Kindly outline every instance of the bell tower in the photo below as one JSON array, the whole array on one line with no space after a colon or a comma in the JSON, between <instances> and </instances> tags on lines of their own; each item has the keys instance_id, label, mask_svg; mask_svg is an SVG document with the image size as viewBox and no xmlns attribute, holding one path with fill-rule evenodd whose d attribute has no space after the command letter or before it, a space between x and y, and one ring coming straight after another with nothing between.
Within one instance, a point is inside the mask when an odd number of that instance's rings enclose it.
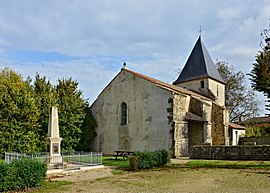
<instances>
[{"instance_id":1,"label":"bell tower","mask_svg":"<svg viewBox=\"0 0 270 193\"><path fill-rule=\"evenodd\" d=\"M173 84L193 91L205 96L214 100L221 106L225 106L225 84L217 70L217 69L213 61L201 39L200 35L187 61L178 78Z\"/></svg>"}]
</instances>

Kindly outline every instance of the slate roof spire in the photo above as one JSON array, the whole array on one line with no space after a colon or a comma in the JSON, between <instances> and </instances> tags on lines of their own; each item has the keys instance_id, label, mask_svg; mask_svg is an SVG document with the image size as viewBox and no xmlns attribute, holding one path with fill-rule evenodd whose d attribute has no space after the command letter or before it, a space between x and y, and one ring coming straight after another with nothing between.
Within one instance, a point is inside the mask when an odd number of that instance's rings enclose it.
<instances>
[{"instance_id":1,"label":"slate roof spire","mask_svg":"<svg viewBox=\"0 0 270 193\"><path fill-rule=\"evenodd\" d=\"M180 83L197 79L206 78L211 78L219 82L224 84L224 82L221 77L217 70L217 69L206 48L201 39L200 35L187 61L178 78L173 84L177 84Z\"/></svg>"}]
</instances>

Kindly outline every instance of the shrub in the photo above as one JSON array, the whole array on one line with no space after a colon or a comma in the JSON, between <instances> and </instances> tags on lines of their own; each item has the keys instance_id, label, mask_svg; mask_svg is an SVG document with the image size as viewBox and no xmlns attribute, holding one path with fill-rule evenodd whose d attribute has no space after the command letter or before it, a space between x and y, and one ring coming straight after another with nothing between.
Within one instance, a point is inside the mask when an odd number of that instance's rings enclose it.
<instances>
[{"instance_id":1,"label":"shrub","mask_svg":"<svg viewBox=\"0 0 270 193\"><path fill-rule=\"evenodd\" d=\"M6 177L8 173L8 165L2 162L0 162L0 191L2 192L4 189L6 182Z\"/></svg>"},{"instance_id":2,"label":"shrub","mask_svg":"<svg viewBox=\"0 0 270 193\"><path fill-rule=\"evenodd\" d=\"M130 170L137 171L139 167L139 156L137 156L131 155L133 156L128 156L129 164L130 162L129 166Z\"/></svg>"},{"instance_id":3,"label":"shrub","mask_svg":"<svg viewBox=\"0 0 270 193\"><path fill-rule=\"evenodd\" d=\"M133 156L129 158L130 164L130 168L134 170L136 170L136 165L138 169L147 169L164 165L168 163L169 159L168 152L165 150L160 150L162 151L148 152L139 152L138 150L136 153L135 151Z\"/></svg>"},{"instance_id":4,"label":"shrub","mask_svg":"<svg viewBox=\"0 0 270 193\"><path fill-rule=\"evenodd\" d=\"M38 160L28 159L22 159L20 160L15 160L9 164L4 163L0 163L0 190L1 192L6 191L17 190L21 190L32 187L35 187L41 184L45 178L47 169L46 164L36 161Z\"/></svg>"}]
</instances>

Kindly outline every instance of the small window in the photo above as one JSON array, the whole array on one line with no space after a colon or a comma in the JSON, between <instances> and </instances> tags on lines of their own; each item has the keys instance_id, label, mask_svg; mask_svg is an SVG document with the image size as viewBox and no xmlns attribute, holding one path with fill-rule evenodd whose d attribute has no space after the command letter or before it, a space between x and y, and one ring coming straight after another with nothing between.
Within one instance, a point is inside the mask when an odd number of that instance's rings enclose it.
<instances>
[{"instance_id":1,"label":"small window","mask_svg":"<svg viewBox=\"0 0 270 193\"><path fill-rule=\"evenodd\" d=\"M121 107L121 125L127 125L127 104L124 102L122 102Z\"/></svg>"},{"instance_id":2,"label":"small window","mask_svg":"<svg viewBox=\"0 0 270 193\"><path fill-rule=\"evenodd\" d=\"M217 98L219 94L218 86L217 84Z\"/></svg>"},{"instance_id":3,"label":"small window","mask_svg":"<svg viewBox=\"0 0 270 193\"><path fill-rule=\"evenodd\" d=\"M204 86L204 81L201 81L201 88L204 88L205 84Z\"/></svg>"}]
</instances>

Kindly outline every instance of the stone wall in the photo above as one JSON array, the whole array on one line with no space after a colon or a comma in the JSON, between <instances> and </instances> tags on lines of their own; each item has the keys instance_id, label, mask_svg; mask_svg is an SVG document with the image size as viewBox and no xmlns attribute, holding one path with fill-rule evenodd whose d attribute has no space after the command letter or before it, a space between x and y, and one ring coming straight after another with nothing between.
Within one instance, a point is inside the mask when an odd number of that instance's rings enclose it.
<instances>
[{"instance_id":1,"label":"stone wall","mask_svg":"<svg viewBox=\"0 0 270 193\"><path fill-rule=\"evenodd\" d=\"M192 80L180 83L175 86L177 86L185 88L189 90L192 90L199 93L202 91L200 91L201 85L201 81L204 81L205 83L205 88L209 88L216 98L216 103L217 103L222 106L226 105L225 104L225 85L209 78L204 78L200 79Z\"/></svg>"},{"instance_id":2,"label":"stone wall","mask_svg":"<svg viewBox=\"0 0 270 193\"><path fill-rule=\"evenodd\" d=\"M197 115L201 117L203 117L203 105L202 101L197 100L199 99L192 98L190 99L189 112L190 112Z\"/></svg>"},{"instance_id":3,"label":"stone wall","mask_svg":"<svg viewBox=\"0 0 270 193\"><path fill-rule=\"evenodd\" d=\"M212 145L225 145L225 135L224 126L223 121L224 123L223 116L223 108L215 104L213 104L212 107L212 127L211 131L212 137Z\"/></svg>"},{"instance_id":4,"label":"stone wall","mask_svg":"<svg viewBox=\"0 0 270 193\"><path fill-rule=\"evenodd\" d=\"M202 145L203 143L203 122L189 121L188 124L188 132L189 142L189 146Z\"/></svg>"},{"instance_id":5,"label":"stone wall","mask_svg":"<svg viewBox=\"0 0 270 193\"><path fill-rule=\"evenodd\" d=\"M172 143L175 145L171 148L174 148L174 154L173 152L174 157L188 156L188 146L189 142L188 133L188 122L184 121L185 116L188 109L190 98L189 96L184 96L176 94L174 94L173 101L173 125L172 127L174 128L172 138L173 136Z\"/></svg>"},{"instance_id":6,"label":"stone wall","mask_svg":"<svg viewBox=\"0 0 270 193\"><path fill-rule=\"evenodd\" d=\"M225 85L214 80L210 79L208 79L209 88L214 95L215 95L216 99L216 103L217 103L222 106L225 106Z\"/></svg>"},{"instance_id":7,"label":"stone wall","mask_svg":"<svg viewBox=\"0 0 270 193\"><path fill-rule=\"evenodd\" d=\"M190 159L205 159L224 160L270 160L270 147L269 145L259 146L246 146L242 145L244 146L194 146L189 148L189 155Z\"/></svg>"},{"instance_id":8,"label":"stone wall","mask_svg":"<svg viewBox=\"0 0 270 193\"><path fill-rule=\"evenodd\" d=\"M256 145L270 145L270 137L243 137L239 138L239 144L243 145L248 144L252 144L252 143Z\"/></svg>"}]
</instances>

